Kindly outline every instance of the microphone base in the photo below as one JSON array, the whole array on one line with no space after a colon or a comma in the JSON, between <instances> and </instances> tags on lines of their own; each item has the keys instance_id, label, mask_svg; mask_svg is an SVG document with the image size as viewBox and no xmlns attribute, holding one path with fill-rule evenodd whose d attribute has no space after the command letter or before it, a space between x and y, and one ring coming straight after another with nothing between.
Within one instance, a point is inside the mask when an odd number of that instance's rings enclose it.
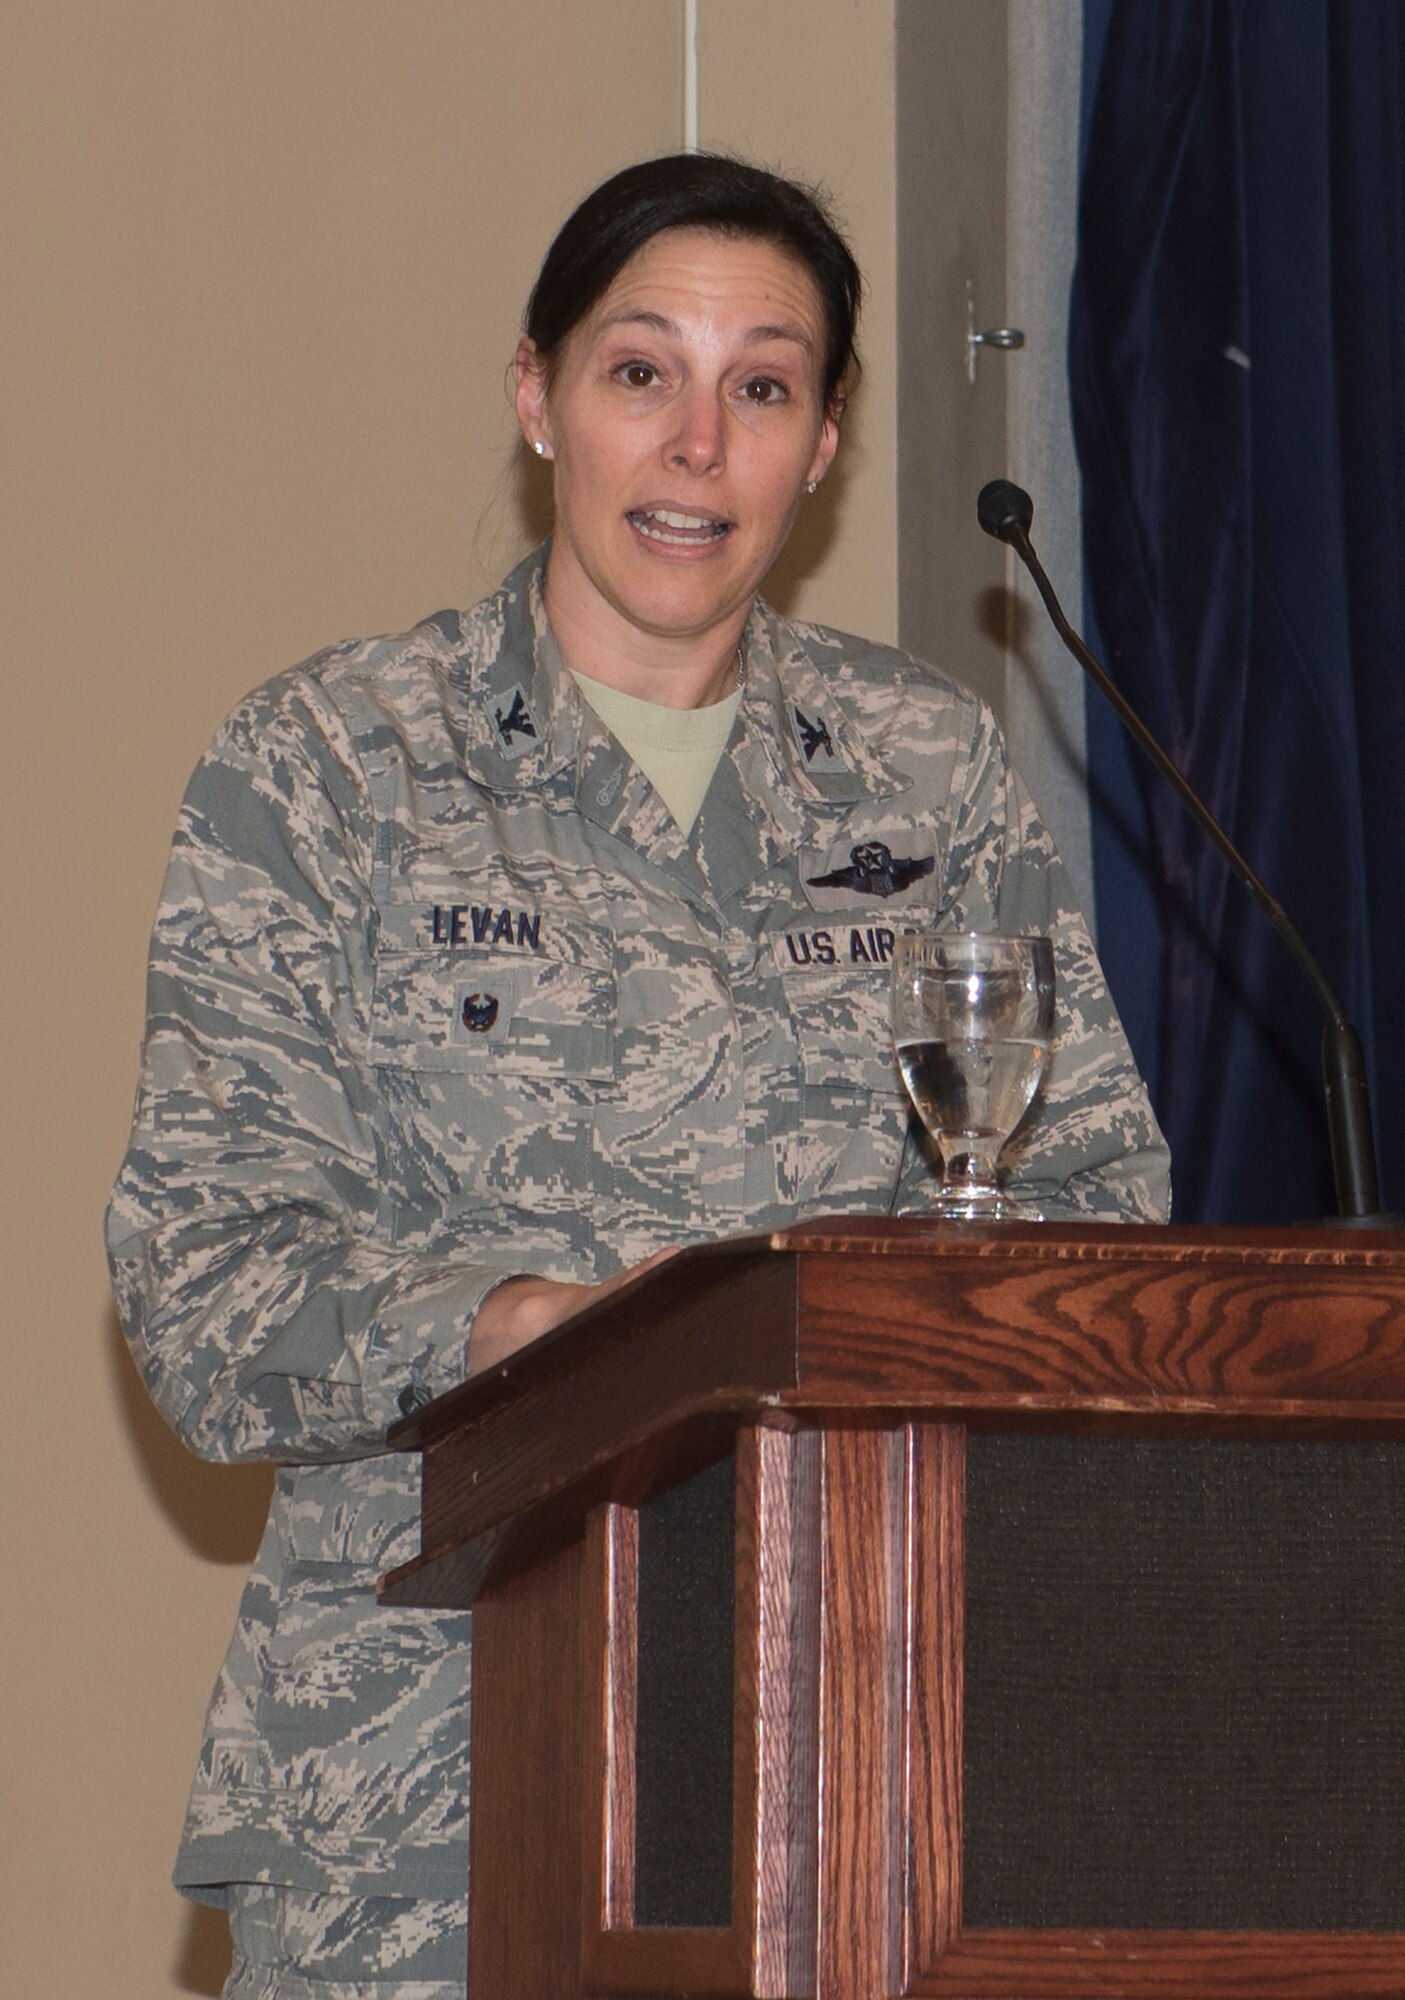
<instances>
[{"instance_id":1,"label":"microphone base","mask_svg":"<svg viewBox=\"0 0 1405 2000\"><path fill-rule=\"evenodd\" d=\"M1319 1219L1315 1226L1331 1229L1378 1231L1384 1232L1405 1230L1405 1217L1391 1212L1377 1212L1363 1215L1348 1215L1334 1214Z\"/></svg>"}]
</instances>

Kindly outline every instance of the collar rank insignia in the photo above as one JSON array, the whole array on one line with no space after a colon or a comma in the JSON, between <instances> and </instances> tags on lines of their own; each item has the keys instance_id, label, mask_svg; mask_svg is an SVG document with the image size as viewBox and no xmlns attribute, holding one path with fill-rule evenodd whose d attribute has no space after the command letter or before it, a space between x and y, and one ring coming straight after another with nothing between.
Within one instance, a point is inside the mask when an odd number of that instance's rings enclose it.
<instances>
[{"instance_id":1,"label":"collar rank insignia","mask_svg":"<svg viewBox=\"0 0 1405 2000\"><path fill-rule=\"evenodd\" d=\"M500 749L509 758L518 758L540 737L522 685L517 685L505 691L501 700L490 703L491 718Z\"/></svg>"},{"instance_id":2,"label":"collar rank insignia","mask_svg":"<svg viewBox=\"0 0 1405 2000\"><path fill-rule=\"evenodd\" d=\"M807 768L814 764L818 757L822 766L833 766L839 764L840 760L826 723L822 715L811 718L797 704L791 703L791 722L796 743Z\"/></svg>"},{"instance_id":3,"label":"collar rank insignia","mask_svg":"<svg viewBox=\"0 0 1405 2000\"><path fill-rule=\"evenodd\" d=\"M934 872L935 857L895 858L885 843L869 840L850 849L850 865L819 876L805 878L814 887L849 889L858 894L886 898L904 891L914 883Z\"/></svg>"}]
</instances>

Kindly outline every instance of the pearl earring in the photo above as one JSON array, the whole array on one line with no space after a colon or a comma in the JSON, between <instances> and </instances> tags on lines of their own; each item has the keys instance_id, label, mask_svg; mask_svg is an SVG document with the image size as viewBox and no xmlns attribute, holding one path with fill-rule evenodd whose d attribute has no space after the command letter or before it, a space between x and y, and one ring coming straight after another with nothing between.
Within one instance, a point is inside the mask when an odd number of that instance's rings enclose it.
<instances>
[{"instance_id":1,"label":"pearl earring","mask_svg":"<svg viewBox=\"0 0 1405 2000\"><path fill-rule=\"evenodd\" d=\"M540 457L545 457L546 453L546 445L543 439L537 438L532 441L532 450Z\"/></svg>"},{"instance_id":2,"label":"pearl earring","mask_svg":"<svg viewBox=\"0 0 1405 2000\"><path fill-rule=\"evenodd\" d=\"M817 490L819 482L817 479L812 479L807 482L806 489L808 494L813 495Z\"/></svg>"}]
</instances>

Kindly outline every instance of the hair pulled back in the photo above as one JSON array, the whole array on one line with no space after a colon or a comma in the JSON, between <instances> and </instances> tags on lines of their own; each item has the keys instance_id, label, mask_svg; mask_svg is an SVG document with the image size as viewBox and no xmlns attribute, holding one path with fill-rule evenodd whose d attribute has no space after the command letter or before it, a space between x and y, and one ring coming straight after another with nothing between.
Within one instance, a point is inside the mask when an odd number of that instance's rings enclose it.
<instances>
[{"instance_id":1,"label":"hair pulled back","mask_svg":"<svg viewBox=\"0 0 1405 2000\"><path fill-rule=\"evenodd\" d=\"M862 276L820 193L741 160L708 152L665 155L627 167L594 189L567 218L547 252L527 304L524 331L549 371L567 337L594 307L629 260L658 232L688 227L770 242L799 261L814 278L822 304L827 331L822 384L825 404L833 409L858 368L854 342L862 292Z\"/></svg>"}]
</instances>

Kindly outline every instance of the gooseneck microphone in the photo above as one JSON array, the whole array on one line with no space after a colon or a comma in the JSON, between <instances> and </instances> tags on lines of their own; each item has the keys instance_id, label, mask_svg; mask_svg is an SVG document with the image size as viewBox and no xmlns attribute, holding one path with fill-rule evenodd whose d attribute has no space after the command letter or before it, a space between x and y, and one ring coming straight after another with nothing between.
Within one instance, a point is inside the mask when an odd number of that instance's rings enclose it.
<instances>
[{"instance_id":1,"label":"gooseneck microphone","mask_svg":"<svg viewBox=\"0 0 1405 2000\"><path fill-rule=\"evenodd\" d=\"M1029 539L1034 504L1028 493L1008 480L987 482L978 496L977 515L981 529L1012 548L1026 567L1062 641L1114 710L1136 743L1177 794L1263 912L1307 976L1328 1018L1323 1039L1324 1086L1338 1213L1332 1224L1361 1228L1400 1228L1402 1218L1380 1211L1378 1176L1368 1088L1360 1040L1319 964L1281 906L1069 622Z\"/></svg>"}]
</instances>

